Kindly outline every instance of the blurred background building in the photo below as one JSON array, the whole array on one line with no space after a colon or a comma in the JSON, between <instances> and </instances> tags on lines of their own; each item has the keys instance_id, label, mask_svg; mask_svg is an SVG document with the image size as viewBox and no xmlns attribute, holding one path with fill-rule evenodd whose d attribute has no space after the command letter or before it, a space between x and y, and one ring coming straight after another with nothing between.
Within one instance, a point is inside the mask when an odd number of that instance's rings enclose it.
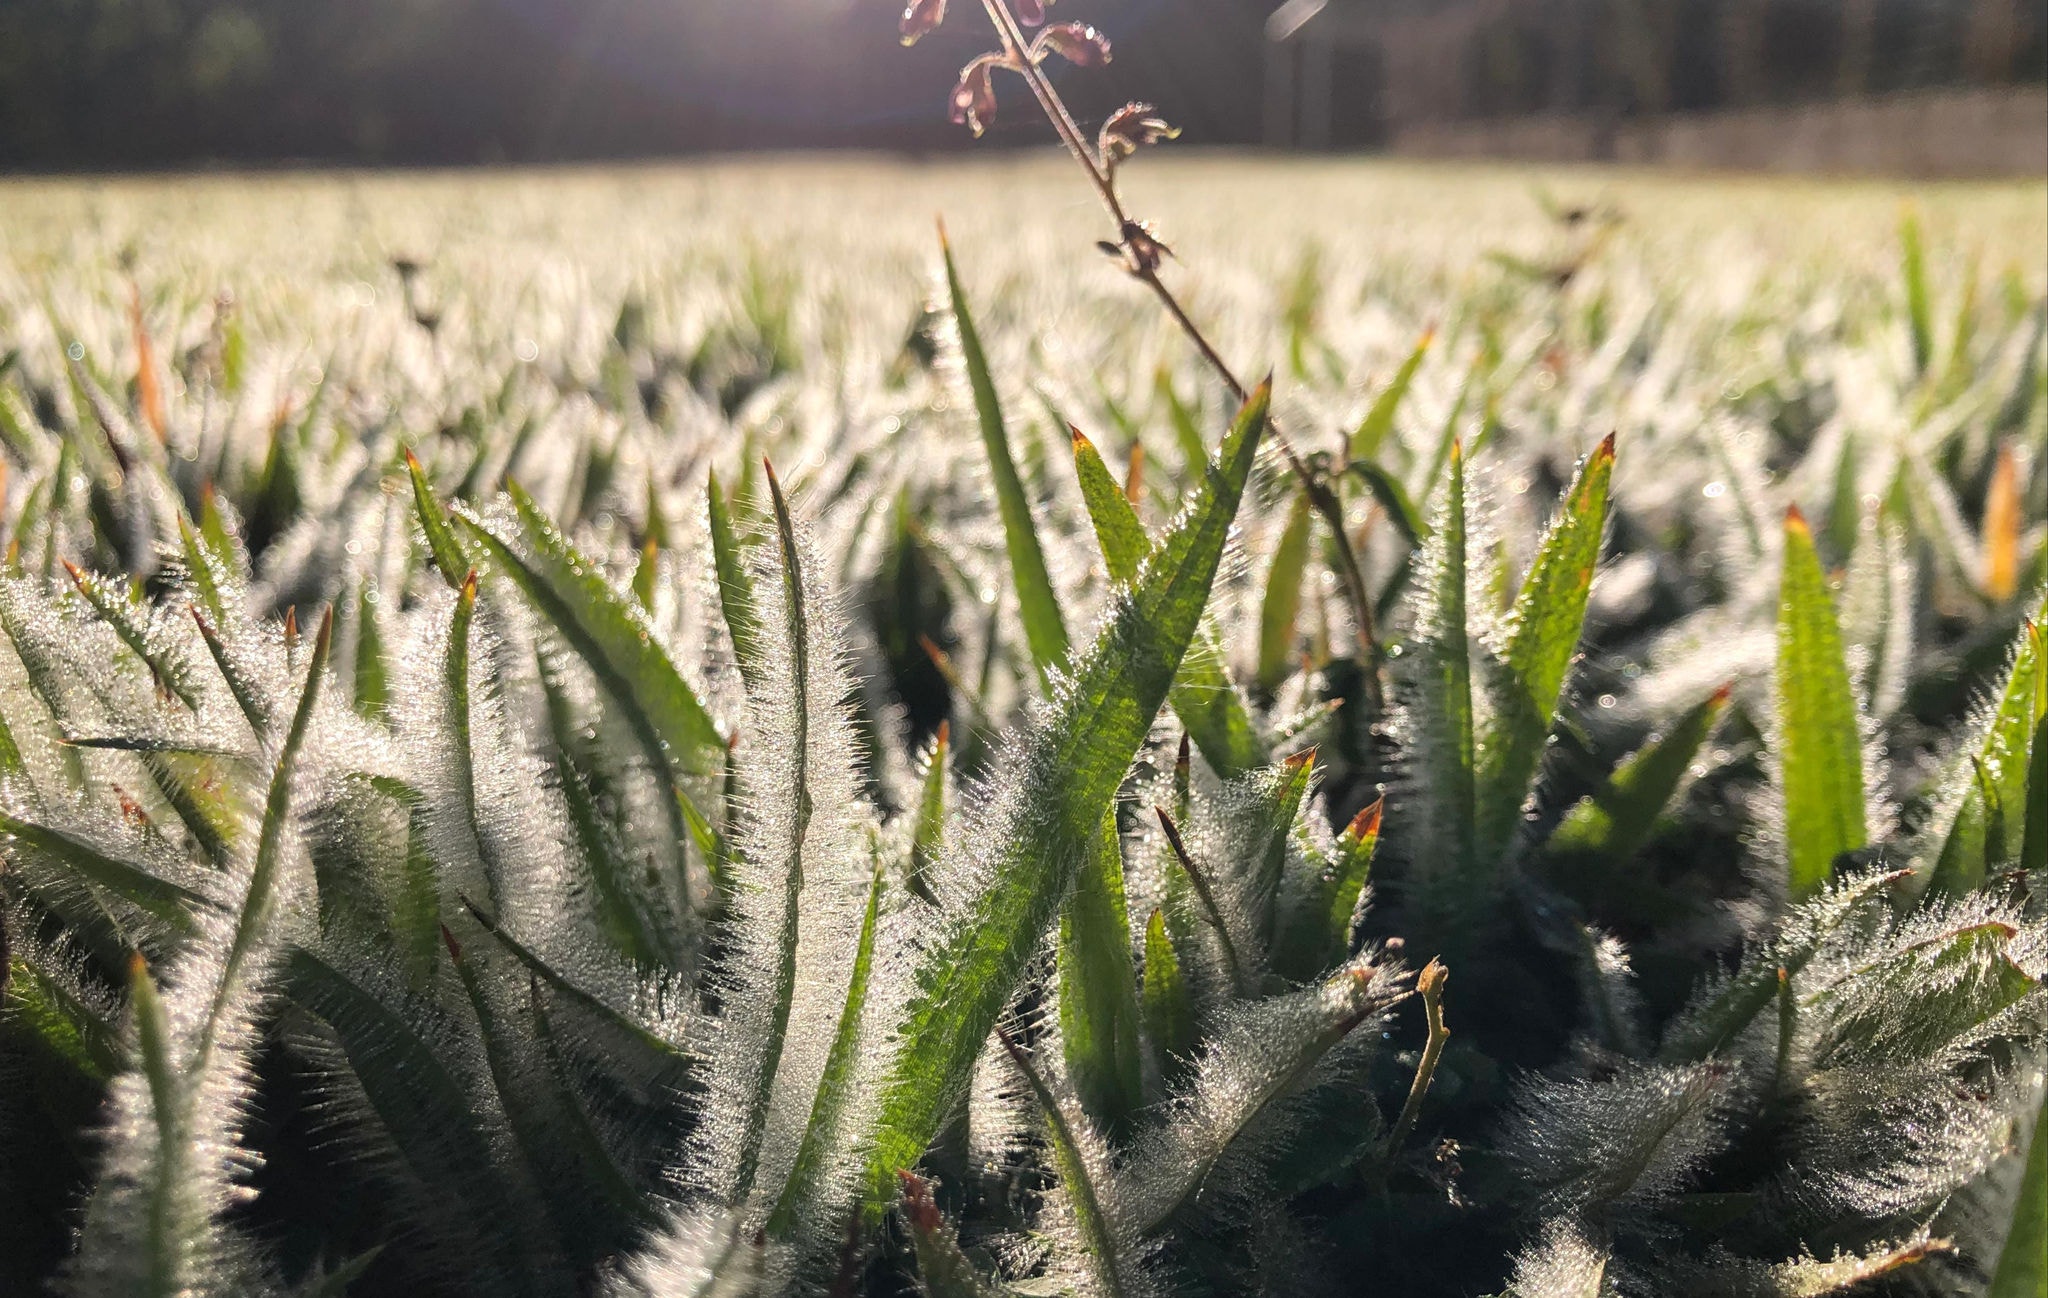
<instances>
[{"instance_id":1,"label":"blurred background building","mask_svg":"<svg viewBox=\"0 0 2048 1298\"><path fill-rule=\"evenodd\" d=\"M966 134L944 121L944 97L959 66L991 43L978 4L957 0L947 25L911 51L897 45L895 0L0 0L0 167L41 169L304 161L385 164L591 159L775 147L861 147L927 151L966 147ZM2033 154L2025 119L2048 116L2048 0L1061 0L1056 16L1093 22L1117 42L1110 69L1063 74L1079 111L1102 114L1130 97L1155 101L1201 144L1690 162L1704 165L1929 166L1858 155L1851 141L1919 134L1955 140L1947 170L2048 169L2048 123ZM997 140L1043 143L1044 128L1013 109L998 123ZM1748 131L1752 156L1696 139L1703 129L1720 141ZM1999 161L1983 147L2018 130Z\"/></svg>"}]
</instances>

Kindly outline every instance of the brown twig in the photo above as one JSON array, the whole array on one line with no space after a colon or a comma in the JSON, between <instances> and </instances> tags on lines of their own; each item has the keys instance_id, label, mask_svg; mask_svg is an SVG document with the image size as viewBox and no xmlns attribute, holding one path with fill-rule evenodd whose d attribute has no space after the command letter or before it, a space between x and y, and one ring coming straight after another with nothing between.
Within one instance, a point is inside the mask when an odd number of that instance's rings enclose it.
<instances>
[{"instance_id":1,"label":"brown twig","mask_svg":"<svg viewBox=\"0 0 2048 1298\"><path fill-rule=\"evenodd\" d=\"M1030 45L1006 0L981 0L1009 55L1063 145L1085 172L1118 231L1118 244L1125 250L1127 269L1157 300L1240 405L1247 399L1249 390L1158 274L1157 257L1133 247L1133 234L1148 238L1145 225L1131 217L1118 194L1110 167L1090 143L1041 66L1032 58ZM1331 534L1347 602L1352 606L1361 663L1374 711L1383 710L1384 702L1378 675L1378 654L1371 599L1343 519L1341 502L1298 455L1276 421L1269 415L1267 423L1275 442Z\"/></svg>"},{"instance_id":2,"label":"brown twig","mask_svg":"<svg viewBox=\"0 0 2048 1298\"><path fill-rule=\"evenodd\" d=\"M1442 1012L1442 990L1448 976L1447 968L1433 959L1418 976L1416 987L1423 1001L1428 1031L1426 1042L1409 1094L1386 1146L1382 1163L1383 1175L1391 1170L1394 1162L1416 1123L1421 1104L1429 1088L1448 1036Z\"/></svg>"}]
</instances>

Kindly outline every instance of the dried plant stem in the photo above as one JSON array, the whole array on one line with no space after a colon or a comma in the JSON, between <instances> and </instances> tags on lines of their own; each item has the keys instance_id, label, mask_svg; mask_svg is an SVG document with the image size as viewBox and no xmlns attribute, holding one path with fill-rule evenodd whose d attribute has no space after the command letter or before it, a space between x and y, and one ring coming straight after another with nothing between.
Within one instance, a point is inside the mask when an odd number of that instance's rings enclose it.
<instances>
[{"instance_id":1,"label":"dried plant stem","mask_svg":"<svg viewBox=\"0 0 2048 1298\"><path fill-rule=\"evenodd\" d=\"M1382 1166L1382 1178L1391 1171L1394 1161L1415 1127L1422 1101L1428 1090L1449 1034L1445 1025L1442 1010L1442 990L1448 976L1448 968L1433 959L1417 978L1417 989L1423 1001L1427 1025L1427 1038L1409 1094L1386 1145Z\"/></svg>"},{"instance_id":2,"label":"dried plant stem","mask_svg":"<svg viewBox=\"0 0 2048 1298\"><path fill-rule=\"evenodd\" d=\"M1129 215L1117 192L1108 165L1090 143L1041 66L1032 58L1023 30L1005 0L981 0L1015 65L1063 144L1085 172L1118 230L1118 242L1128 250L1132 233L1144 228ZM1332 535L1347 601L1352 606L1361 662L1374 711L1382 711L1384 702L1378 676L1378 656L1372 603L1343 518L1341 501L1321 483L1294 449L1275 420L1267 420L1275 441ZM1249 396L1247 387L1160 277L1152 259L1133 254L1128 259L1130 273L1151 292L1240 406Z\"/></svg>"}]
</instances>

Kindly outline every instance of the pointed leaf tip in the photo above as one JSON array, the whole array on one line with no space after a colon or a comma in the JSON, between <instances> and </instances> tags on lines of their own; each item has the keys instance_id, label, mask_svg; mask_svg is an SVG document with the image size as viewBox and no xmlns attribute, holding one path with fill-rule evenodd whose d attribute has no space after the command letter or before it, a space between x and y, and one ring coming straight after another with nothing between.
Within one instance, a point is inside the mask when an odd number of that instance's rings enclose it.
<instances>
[{"instance_id":1,"label":"pointed leaf tip","mask_svg":"<svg viewBox=\"0 0 2048 1298\"><path fill-rule=\"evenodd\" d=\"M1361 840L1378 835L1382 824L1385 805L1385 799L1383 795L1361 810L1352 820L1347 827L1347 832L1351 837Z\"/></svg>"}]
</instances>

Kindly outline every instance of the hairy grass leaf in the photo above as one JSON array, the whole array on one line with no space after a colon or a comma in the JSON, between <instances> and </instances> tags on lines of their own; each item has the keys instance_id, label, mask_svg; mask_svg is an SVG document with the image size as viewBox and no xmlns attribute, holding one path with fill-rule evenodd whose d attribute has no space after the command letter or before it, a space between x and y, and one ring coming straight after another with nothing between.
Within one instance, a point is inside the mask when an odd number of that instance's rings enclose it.
<instances>
[{"instance_id":1,"label":"hairy grass leaf","mask_svg":"<svg viewBox=\"0 0 2048 1298\"><path fill-rule=\"evenodd\" d=\"M869 1203L876 1212L896 1195L895 1173L915 1164L965 1086L975 1058L1091 847L1132 757L1148 732L1197 626L1264 429L1269 389L1262 386L1241 411L1184 515L1150 558L1077 665L1076 675L1007 756L1016 779L1016 799L998 801L962 830L990 864L919 961L919 992L898 1032L899 1052L885 1085L881 1122L870 1162Z\"/></svg>"},{"instance_id":2,"label":"hairy grass leaf","mask_svg":"<svg viewBox=\"0 0 2048 1298\"><path fill-rule=\"evenodd\" d=\"M947 286L962 353L1002 523L1013 582L1018 594L1020 615L1032 657L1043 680L1050 681L1049 672L1065 663L1069 646L1068 634L1030 510L1024 485L1016 469L998 395L951 251L941 231L941 243Z\"/></svg>"},{"instance_id":3,"label":"hairy grass leaf","mask_svg":"<svg viewBox=\"0 0 2048 1298\"><path fill-rule=\"evenodd\" d=\"M1777 710L1777 759L1784 820L1788 893L1797 901L1816 895L1832 877L1838 856L1862 847L1867 840L1863 757L1854 699L1831 598L1809 526L1795 508L1786 516L1783 572L1779 604L1777 669L1773 686Z\"/></svg>"}]
</instances>

